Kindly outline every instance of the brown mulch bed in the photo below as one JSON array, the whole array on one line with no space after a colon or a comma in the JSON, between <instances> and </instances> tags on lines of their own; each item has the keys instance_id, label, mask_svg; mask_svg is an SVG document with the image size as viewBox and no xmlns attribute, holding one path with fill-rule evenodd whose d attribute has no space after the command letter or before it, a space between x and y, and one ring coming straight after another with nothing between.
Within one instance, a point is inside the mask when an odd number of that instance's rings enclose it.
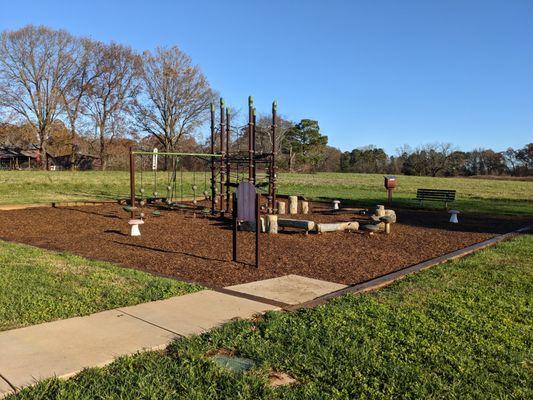
<instances>
[{"instance_id":1,"label":"brown mulch bed","mask_svg":"<svg viewBox=\"0 0 533 400\"><path fill-rule=\"evenodd\" d=\"M449 215L444 211L437 212L397 210L398 223L393 225L391 235L377 234L371 236L355 233L341 232L305 235L298 232L273 235L261 234L261 267L258 271L252 265L254 261L254 233L239 232L239 263L231 263L231 230L226 221L194 216L190 212L162 211L160 217L154 217L148 209L146 223L141 227L142 237L129 237L128 215L118 204L91 207L45 208L5 211L0 211L0 237L49 249L66 251L87 257L112 261L130 267L218 287L292 274L348 284L359 283L510 231L524 225L526 221L519 218L460 215L460 225L448 224ZM313 213L305 217L318 222L358 220L364 222L365 218L354 212L336 214L318 213L320 206L314 204Z\"/></svg>"}]
</instances>

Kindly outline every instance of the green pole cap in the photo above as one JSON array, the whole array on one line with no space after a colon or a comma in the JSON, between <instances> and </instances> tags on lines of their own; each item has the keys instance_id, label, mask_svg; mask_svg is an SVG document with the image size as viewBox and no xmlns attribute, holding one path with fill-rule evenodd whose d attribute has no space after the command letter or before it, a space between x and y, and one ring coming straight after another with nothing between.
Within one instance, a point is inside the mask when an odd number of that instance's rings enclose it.
<instances>
[{"instance_id":1,"label":"green pole cap","mask_svg":"<svg viewBox=\"0 0 533 400\"><path fill-rule=\"evenodd\" d=\"M273 110L277 110L277 102L275 99L272 104L272 108Z\"/></svg>"},{"instance_id":2,"label":"green pole cap","mask_svg":"<svg viewBox=\"0 0 533 400\"><path fill-rule=\"evenodd\" d=\"M215 111L215 107L213 103L211 103L210 106L211 111Z\"/></svg>"},{"instance_id":3,"label":"green pole cap","mask_svg":"<svg viewBox=\"0 0 533 400\"><path fill-rule=\"evenodd\" d=\"M248 97L249 106L252 106L253 104L253 97L251 96Z\"/></svg>"},{"instance_id":4,"label":"green pole cap","mask_svg":"<svg viewBox=\"0 0 533 400\"><path fill-rule=\"evenodd\" d=\"M224 107L224 99L222 98L220 98L220 106L223 107Z\"/></svg>"}]
</instances>

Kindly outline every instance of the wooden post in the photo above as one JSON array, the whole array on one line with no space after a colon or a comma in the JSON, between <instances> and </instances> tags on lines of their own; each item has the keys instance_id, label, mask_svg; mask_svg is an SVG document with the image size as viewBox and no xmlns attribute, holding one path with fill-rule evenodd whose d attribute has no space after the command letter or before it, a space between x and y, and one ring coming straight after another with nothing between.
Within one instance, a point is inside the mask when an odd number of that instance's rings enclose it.
<instances>
[{"instance_id":1,"label":"wooden post","mask_svg":"<svg viewBox=\"0 0 533 400\"><path fill-rule=\"evenodd\" d=\"M256 268L259 268L260 264L259 242L259 238L261 226L260 213L260 203L261 195L258 193L256 193L256 205L255 209L256 213L256 223L255 250L255 260Z\"/></svg>"},{"instance_id":2,"label":"wooden post","mask_svg":"<svg viewBox=\"0 0 533 400\"><path fill-rule=\"evenodd\" d=\"M130 203L131 209L130 216L133 220L135 216L134 212L135 202L135 160L132 147L131 146L129 150L130 160L130 194Z\"/></svg>"},{"instance_id":3,"label":"wooden post","mask_svg":"<svg viewBox=\"0 0 533 400\"><path fill-rule=\"evenodd\" d=\"M308 214L309 212L309 203L306 201L302 201L301 204L302 214Z\"/></svg>"}]
</instances>

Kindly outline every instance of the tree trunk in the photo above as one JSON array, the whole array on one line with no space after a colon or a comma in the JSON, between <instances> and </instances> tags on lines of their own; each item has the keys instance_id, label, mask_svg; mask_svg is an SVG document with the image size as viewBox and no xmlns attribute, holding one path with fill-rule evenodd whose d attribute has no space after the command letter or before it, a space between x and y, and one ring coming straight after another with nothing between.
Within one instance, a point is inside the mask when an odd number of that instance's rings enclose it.
<instances>
[{"instance_id":1,"label":"tree trunk","mask_svg":"<svg viewBox=\"0 0 533 400\"><path fill-rule=\"evenodd\" d=\"M77 161L76 146L76 137L75 124L75 120L71 119L70 123L71 127L71 165L70 167L71 171L75 170Z\"/></svg>"},{"instance_id":2,"label":"tree trunk","mask_svg":"<svg viewBox=\"0 0 533 400\"><path fill-rule=\"evenodd\" d=\"M100 132L100 156L101 166L100 168L103 172L106 168L106 156L107 158L106 149L105 137L104 135L105 129L105 125L101 124L99 128Z\"/></svg>"},{"instance_id":3,"label":"tree trunk","mask_svg":"<svg viewBox=\"0 0 533 400\"><path fill-rule=\"evenodd\" d=\"M165 141L164 146L164 151L166 152L170 152L172 151L172 147L170 142L166 141ZM164 159L164 170L167 171L168 171L169 167L174 167L171 165L169 165L168 158L170 156L165 156Z\"/></svg>"},{"instance_id":4,"label":"tree trunk","mask_svg":"<svg viewBox=\"0 0 533 400\"><path fill-rule=\"evenodd\" d=\"M45 137L46 139L46 133L44 132L40 132L39 137L39 147L40 161L40 165L41 169L46 170L47 170L48 164L47 154L46 149L46 142Z\"/></svg>"},{"instance_id":5,"label":"tree trunk","mask_svg":"<svg viewBox=\"0 0 533 400\"><path fill-rule=\"evenodd\" d=\"M292 173L293 171L293 153L292 146L290 146L289 149L289 172Z\"/></svg>"}]
</instances>

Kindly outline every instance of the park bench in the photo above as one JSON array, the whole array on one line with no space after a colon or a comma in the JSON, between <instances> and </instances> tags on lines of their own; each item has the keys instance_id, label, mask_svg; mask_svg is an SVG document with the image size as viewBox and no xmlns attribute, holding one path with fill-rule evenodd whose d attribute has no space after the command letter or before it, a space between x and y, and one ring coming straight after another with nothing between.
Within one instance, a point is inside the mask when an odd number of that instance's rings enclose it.
<instances>
[{"instance_id":1,"label":"park bench","mask_svg":"<svg viewBox=\"0 0 533 400\"><path fill-rule=\"evenodd\" d=\"M423 200L437 201L441 201L445 203L445 207L448 208L448 203L455 201L456 191L454 190L430 189L419 188L417 191L416 199L420 202L420 206L423 206Z\"/></svg>"}]
</instances>

